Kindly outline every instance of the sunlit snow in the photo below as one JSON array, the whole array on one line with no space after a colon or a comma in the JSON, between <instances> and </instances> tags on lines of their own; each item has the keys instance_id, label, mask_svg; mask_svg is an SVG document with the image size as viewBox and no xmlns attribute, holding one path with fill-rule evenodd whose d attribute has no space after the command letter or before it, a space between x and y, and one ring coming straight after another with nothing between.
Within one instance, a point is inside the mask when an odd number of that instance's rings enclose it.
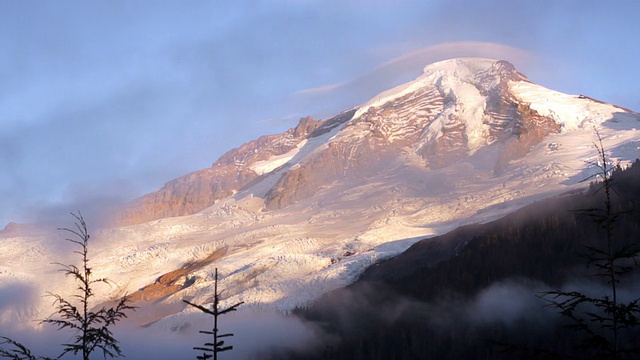
<instances>
[{"instance_id":1,"label":"sunlit snow","mask_svg":"<svg viewBox=\"0 0 640 360\"><path fill-rule=\"evenodd\" d=\"M490 221L537 200L585 186L581 181L594 172L587 163L594 159L595 128L601 133L609 158L624 165L640 156L640 117L610 105L556 92L525 82L511 83L513 94L541 114L550 116L564 126L561 133L549 136L522 158L512 161L500 175L495 175L479 154L436 171L424 167L422 158L410 154L372 177L354 181L338 181L319 189L315 195L280 210L265 211L263 197L283 171L307 162L329 142L357 134L346 133L357 128L337 127L327 134L311 139L285 154L254 164L252 169L263 177L260 181L194 215L164 219L121 228L91 229L90 257L96 277L108 276L116 285L98 289L95 300L105 300L133 292L152 283L162 275L224 248L226 255L189 275L195 279L194 284L160 301L165 304L180 304L185 297L199 303L211 302L214 267L220 272L223 305L245 301L243 308L287 311L316 299L322 294L353 282L367 266L401 252L420 239L444 233L465 224ZM0 234L0 288L15 284L31 288L38 294L48 291L65 294L73 290L70 279L65 279L51 263L77 261L60 231ZM452 74L457 76L444 79L441 85L466 102L464 108L450 109L461 112L468 125L468 138L475 139L481 130L480 113L468 111L482 105L483 100L477 90L461 79L471 76L474 67L485 69L491 65L491 60L463 59L462 64L451 61L429 66L417 80L381 94L362 106L355 115L355 120L370 107L379 105ZM35 297L32 304L15 315L0 307L0 322L14 321L16 317L44 317L51 311L51 299ZM152 326L161 329L175 329L195 310L185 309L172 312Z\"/></svg>"}]
</instances>

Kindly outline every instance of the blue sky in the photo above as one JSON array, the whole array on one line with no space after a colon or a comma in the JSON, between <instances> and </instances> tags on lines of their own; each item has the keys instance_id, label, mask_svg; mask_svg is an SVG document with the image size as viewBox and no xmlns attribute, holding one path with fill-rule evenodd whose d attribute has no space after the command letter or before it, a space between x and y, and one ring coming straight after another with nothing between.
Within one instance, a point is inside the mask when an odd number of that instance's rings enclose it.
<instances>
[{"instance_id":1,"label":"blue sky","mask_svg":"<svg viewBox=\"0 0 640 360\"><path fill-rule=\"evenodd\" d=\"M295 125L301 116L311 115L320 120L363 102L381 91L417 76L426 63L461 56L482 56L509 60L533 81L558 91L583 94L640 111L640 80L639 71L640 1L570 1L456 0L428 1L392 0L172 1L60 1L0 1L0 169L0 228L9 221L25 222L66 220L71 210L95 211L103 205L127 201L158 188L175 177L209 166L223 153L261 135L280 132Z\"/></svg>"}]
</instances>

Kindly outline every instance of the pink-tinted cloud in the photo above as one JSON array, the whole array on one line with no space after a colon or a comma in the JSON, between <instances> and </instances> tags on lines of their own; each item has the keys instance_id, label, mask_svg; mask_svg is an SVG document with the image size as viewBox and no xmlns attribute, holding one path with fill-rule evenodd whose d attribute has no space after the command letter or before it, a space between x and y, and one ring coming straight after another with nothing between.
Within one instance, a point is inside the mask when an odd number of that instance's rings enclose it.
<instances>
[{"instance_id":1,"label":"pink-tinted cloud","mask_svg":"<svg viewBox=\"0 0 640 360\"><path fill-rule=\"evenodd\" d=\"M366 73L352 79L333 84L296 91L295 96L318 96L345 89L356 90L373 85L376 81L380 83L380 87L390 86L387 82L395 78L401 77L409 73L418 73L424 66L435 62L458 57L478 57L509 61L519 68L531 66L536 60L536 55L526 50L500 44L488 42L481 42L462 41L458 42L449 42L418 49L394 58Z\"/></svg>"}]
</instances>

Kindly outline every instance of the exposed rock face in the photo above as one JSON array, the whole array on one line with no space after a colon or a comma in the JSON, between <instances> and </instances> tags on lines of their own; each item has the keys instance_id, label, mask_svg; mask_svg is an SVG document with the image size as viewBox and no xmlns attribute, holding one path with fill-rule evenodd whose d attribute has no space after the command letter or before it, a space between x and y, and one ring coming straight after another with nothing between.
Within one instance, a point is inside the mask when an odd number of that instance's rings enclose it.
<instances>
[{"instance_id":1,"label":"exposed rock face","mask_svg":"<svg viewBox=\"0 0 640 360\"><path fill-rule=\"evenodd\" d=\"M281 134L263 136L225 154L208 169L197 171L169 182L159 191L146 195L133 203L119 218L118 224L132 224L165 217L191 214L209 207L218 199L226 198L238 191L251 191L254 185L261 184L261 190L252 192L254 196L263 198L267 209L278 209L312 196L321 188L337 181L363 179L411 159L418 159L429 169L441 169L482 152L483 160L498 175L513 160L523 157L549 134L561 132L562 127L552 110L543 115L532 106L513 90L514 85L532 84L508 62L485 59L452 59L427 66L421 76L414 81L382 93L367 103L325 121L316 121L310 117L302 118L297 126ZM577 97L578 101L591 102L589 98Z\"/></svg>"},{"instance_id":2,"label":"exposed rock face","mask_svg":"<svg viewBox=\"0 0 640 360\"><path fill-rule=\"evenodd\" d=\"M311 116L304 117L306 118L301 118L299 123L293 131L293 138L305 138L315 130L319 126L319 122L315 121Z\"/></svg>"},{"instance_id":3,"label":"exposed rock face","mask_svg":"<svg viewBox=\"0 0 640 360\"><path fill-rule=\"evenodd\" d=\"M519 104L516 109L516 115L514 123L513 137L507 140L506 144L500 153L494 169L495 173L501 173L509 161L525 156L532 148L543 140L547 135L560 132L561 126L548 117L542 116L526 105Z\"/></svg>"},{"instance_id":4,"label":"exposed rock face","mask_svg":"<svg viewBox=\"0 0 640 360\"><path fill-rule=\"evenodd\" d=\"M560 133L561 127L552 118L542 116L528 105L519 101L511 92L509 88L509 82L529 81L524 75L516 71L513 65L505 61L496 61L487 72L480 73L478 77L479 89L482 95L487 97L484 122L489 125L489 137L490 141L496 140L505 144L501 152L494 168L497 173L501 172L508 162L526 155L532 147L539 143L543 138L552 133Z\"/></svg>"},{"instance_id":5,"label":"exposed rock face","mask_svg":"<svg viewBox=\"0 0 640 360\"><path fill-rule=\"evenodd\" d=\"M140 223L162 218L193 214L210 206L218 199L226 198L262 175L252 165L286 153L296 148L301 142L314 134L335 125L335 118L325 121L317 121L309 116L301 119L297 126L281 134L263 136L226 153L209 168L193 172L169 182L156 192L145 195L132 203L122 212L116 215L115 223L120 226Z\"/></svg>"}]
</instances>

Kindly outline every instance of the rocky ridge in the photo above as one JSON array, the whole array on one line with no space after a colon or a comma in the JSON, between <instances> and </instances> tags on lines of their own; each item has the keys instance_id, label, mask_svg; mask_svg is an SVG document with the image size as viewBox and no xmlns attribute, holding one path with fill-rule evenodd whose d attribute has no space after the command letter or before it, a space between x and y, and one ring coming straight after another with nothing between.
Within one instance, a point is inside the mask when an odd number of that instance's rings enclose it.
<instances>
[{"instance_id":1,"label":"rocky ridge","mask_svg":"<svg viewBox=\"0 0 640 360\"><path fill-rule=\"evenodd\" d=\"M163 218L187 215L195 213L213 205L215 201L232 195L237 191L250 184L262 175L263 171L258 170L255 166L272 158L281 156L295 149L307 138L320 135L329 128L335 126L335 122L345 120L339 116L325 121L317 121L309 116L300 120L298 125L281 134L263 136L226 153L213 163L211 167L193 172L168 182L158 191L148 194L134 201L123 211L116 215L114 223L120 226L135 224Z\"/></svg>"}]
</instances>

